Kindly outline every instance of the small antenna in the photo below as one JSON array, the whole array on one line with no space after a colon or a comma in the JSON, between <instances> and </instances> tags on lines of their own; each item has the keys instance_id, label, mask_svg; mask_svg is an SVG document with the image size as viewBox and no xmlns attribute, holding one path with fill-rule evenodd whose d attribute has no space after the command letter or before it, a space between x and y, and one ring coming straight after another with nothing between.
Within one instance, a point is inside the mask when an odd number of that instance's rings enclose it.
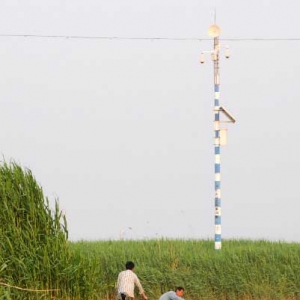
<instances>
[{"instance_id":1,"label":"small antenna","mask_svg":"<svg viewBox=\"0 0 300 300\"><path fill-rule=\"evenodd\" d=\"M216 22L216 6L214 9L214 24L218 24Z\"/></svg>"},{"instance_id":2,"label":"small antenna","mask_svg":"<svg viewBox=\"0 0 300 300\"><path fill-rule=\"evenodd\" d=\"M216 24L216 6L214 9L214 24L210 26L208 33L209 36L214 37L214 38L219 36L220 34L220 29Z\"/></svg>"}]
</instances>

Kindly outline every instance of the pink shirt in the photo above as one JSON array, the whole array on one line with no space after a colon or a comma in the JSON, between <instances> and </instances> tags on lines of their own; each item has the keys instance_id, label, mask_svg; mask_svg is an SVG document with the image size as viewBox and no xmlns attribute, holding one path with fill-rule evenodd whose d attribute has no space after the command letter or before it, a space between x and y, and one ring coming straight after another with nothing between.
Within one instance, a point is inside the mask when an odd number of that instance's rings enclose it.
<instances>
[{"instance_id":1,"label":"pink shirt","mask_svg":"<svg viewBox=\"0 0 300 300\"><path fill-rule=\"evenodd\" d=\"M140 282L136 274L131 270L127 270L119 273L118 278L117 285L118 293L125 293L130 297L134 297L134 286L136 285L138 288L140 293L142 294L144 291Z\"/></svg>"}]
</instances>

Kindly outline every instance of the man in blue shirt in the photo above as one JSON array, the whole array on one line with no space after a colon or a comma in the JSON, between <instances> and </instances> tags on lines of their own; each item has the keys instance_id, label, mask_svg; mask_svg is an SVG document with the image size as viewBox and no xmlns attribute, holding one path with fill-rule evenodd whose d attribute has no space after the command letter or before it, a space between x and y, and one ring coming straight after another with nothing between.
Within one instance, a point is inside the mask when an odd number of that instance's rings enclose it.
<instances>
[{"instance_id":1,"label":"man in blue shirt","mask_svg":"<svg viewBox=\"0 0 300 300\"><path fill-rule=\"evenodd\" d=\"M184 288L179 286L180 287L176 287L175 291L171 291L167 292L160 296L159 300L185 300L181 297L184 295Z\"/></svg>"}]
</instances>

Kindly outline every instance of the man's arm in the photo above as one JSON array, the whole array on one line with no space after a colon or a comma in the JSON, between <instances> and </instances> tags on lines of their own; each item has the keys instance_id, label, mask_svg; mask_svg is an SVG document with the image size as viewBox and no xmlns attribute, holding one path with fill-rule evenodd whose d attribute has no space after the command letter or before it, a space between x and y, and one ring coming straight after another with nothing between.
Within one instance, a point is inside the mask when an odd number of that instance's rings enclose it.
<instances>
[{"instance_id":1,"label":"man's arm","mask_svg":"<svg viewBox=\"0 0 300 300\"><path fill-rule=\"evenodd\" d=\"M145 300L148 300L148 298L145 293L146 292L142 292L141 294Z\"/></svg>"},{"instance_id":2,"label":"man's arm","mask_svg":"<svg viewBox=\"0 0 300 300\"><path fill-rule=\"evenodd\" d=\"M120 275L119 273L116 286L117 294L119 291L119 285L120 279Z\"/></svg>"},{"instance_id":3,"label":"man's arm","mask_svg":"<svg viewBox=\"0 0 300 300\"><path fill-rule=\"evenodd\" d=\"M140 293L143 297L145 300L148 300L148 297L147 297L143 288L137 276L136 275L135 282L135 283L138 288Z\"/></svg>"}]
</instances>

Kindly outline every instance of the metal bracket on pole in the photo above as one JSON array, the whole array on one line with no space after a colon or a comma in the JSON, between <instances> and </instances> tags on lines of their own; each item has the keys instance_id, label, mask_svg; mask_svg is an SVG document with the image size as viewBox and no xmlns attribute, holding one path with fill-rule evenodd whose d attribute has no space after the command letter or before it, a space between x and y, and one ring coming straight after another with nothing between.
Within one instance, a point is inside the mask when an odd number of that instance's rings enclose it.
<instances>
[{"instance_id":1,"label":"metal bracket on pole","mask_svg":"<svg viewBox=\"0 0 300 300\"><path fill-rule=\"evenodd\" d=\"M228 110L227 111L224 107L220 106L216 108L215 107L214 111L218 111L222 113L227 117L229 121L226 122L235 123L236 121L236 119L232 116L233 115L229 113Z\"/></svg>"}]
</instances>

